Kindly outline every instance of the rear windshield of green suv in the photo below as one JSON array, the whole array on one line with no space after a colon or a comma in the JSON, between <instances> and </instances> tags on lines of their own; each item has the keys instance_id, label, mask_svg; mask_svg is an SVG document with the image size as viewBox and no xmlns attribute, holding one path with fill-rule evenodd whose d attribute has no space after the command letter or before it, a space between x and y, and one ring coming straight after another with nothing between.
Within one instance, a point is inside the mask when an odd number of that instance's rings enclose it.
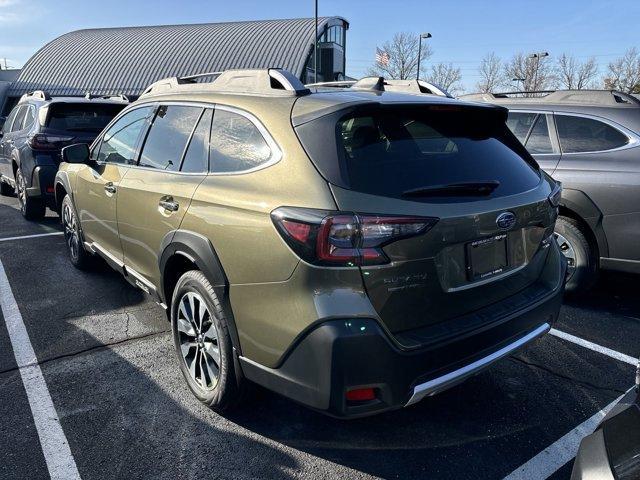
<instances>
[{"instance_id":1,"label":"rear windshield of green suv","mask_svg":"<svg viewBox=\"0 0 640 480\"><path fill-rule=\"evenodd\" d=\"M541 180L534 162L507 128L501 113L465 108L444 108L387 107L357 111L337 117L325 116L297 128L301 140L320 172L333 184L365 193L402 198L404 193L412 190L460 183L489 182L498 186L492 192L492 197L509 195L533 189ZM332 136L336 141L325 141Z\"/></svg>"}]
</instances>

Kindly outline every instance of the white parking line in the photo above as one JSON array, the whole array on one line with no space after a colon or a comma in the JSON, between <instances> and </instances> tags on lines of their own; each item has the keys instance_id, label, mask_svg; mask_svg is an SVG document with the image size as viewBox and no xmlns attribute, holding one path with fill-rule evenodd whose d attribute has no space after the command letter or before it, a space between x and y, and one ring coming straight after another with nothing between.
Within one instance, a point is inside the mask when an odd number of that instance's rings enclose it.
<instances>
[{"instance_id":1,"label":"white parking line","mask_svg":"<svg viewBox=\"0 0 640 480\"><path fill-rule=\"evenodd\" d=\"M594 343L572 335L552 328L549 333L557 337L576 344L586 348L608 356L617 360L636 366L638 363L638 359L622 353Z\"/></svg>"},{"instance_id":2,"label":"white parking line","mask_svg":"<svg viewBox=\"0 0 640 480\"><path fill-rule=\"evenodd\" d=\"M21 236L8 237L4 238L0 238L0 242L12 241L19 240L34 238L49 236L52 236L63 235L64 232L56 231L54 232L46 233Z\"/></svg>"},{"instance_id":3,"label":"white parking line","mask_svg":"<svg viewBox=\"0 0 640 480\"><path fill-rule=\"evenodd\" d=\"M546 479L575 457L580 443L583 438L593 432L597 426L605 416L620 400L625 395L622 395L594 415L543 450L534 457L507 476L506 475L505 480L524 480L535 479L542 480Z\"/></svg>"},{"instance_id":4,"label":"white parking line","mask_svg":"<svg viewBox=\"0 0 640 480\"><path fill-rule=\"evenodd\" d=\"M9 335L12 347L29 403L50 477L55 480L80 479L79 473L49 392L26 329L3 266L0 260L0 305Z\"/></svg>"}]
</instances>

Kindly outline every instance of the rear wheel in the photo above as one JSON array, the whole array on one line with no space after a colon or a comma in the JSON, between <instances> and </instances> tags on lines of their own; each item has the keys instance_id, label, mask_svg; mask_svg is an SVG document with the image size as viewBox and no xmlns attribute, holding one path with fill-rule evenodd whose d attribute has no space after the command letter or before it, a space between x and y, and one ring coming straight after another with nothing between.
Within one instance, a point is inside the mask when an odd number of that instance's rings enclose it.
<instances>
[{"instance_id":1,"label":"rear wheel","mask_svg":"<svg viewBox=\"0 0 640 480\"><path fill-rule=\"evenodd\" d=\"M17 194L22 215L28 220L38 220L43 218L46 213L46 206L42 199L30 197L27 194L24 176L20 167L16 172L16 178Z\"/></svg>"},{"instance_id":2,"label":"rear wheel","mask_svg":"<svg viewBox=\"0 0 640 480\"><path fill-rule=\"evenodd\" d=\"M61 208L61 219L64 230L64 236L70 260L75 267L82 270L88 268L92 259L90 255L84 248L78 218L72 201L69 195L66 195L63 200Z\"/></svg>"},{"instance_id":3,"label":"rear wheel","mask_svg":"<svg viewBox=\"0 0 640 480\"><path fill-rule=\"evenodd\" d=\"M597 248L591 244L588 237L580 223L571 217L560 216L556 222L555 235L556 239L561 251L567 259L566 291L571 294L576 294L588 291L594 284L597 279L598 267Z\"/></svg>"},{"instance_id":4,"label":"rear wheel","mask_svg":"<svg viewBox=\"0 0 640 480\"><path fill-rule=\"evenodd\" d=\"M181 370L190 389L197 398L216 412L225 412L239 401L243 385L240 375L236 375L234 358L233 343L229 332L228 315L212 287L204 275L199 271L193 270L182 275L176 285L172 298L171 317L174 342Z\"/></svg>"}]
</instances>

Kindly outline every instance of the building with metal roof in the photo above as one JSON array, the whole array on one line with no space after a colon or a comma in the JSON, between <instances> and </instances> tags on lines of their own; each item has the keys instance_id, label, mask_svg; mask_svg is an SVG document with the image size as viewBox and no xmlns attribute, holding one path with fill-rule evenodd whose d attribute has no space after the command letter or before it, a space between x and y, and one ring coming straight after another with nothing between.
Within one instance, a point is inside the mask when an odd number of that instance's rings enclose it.
<instances>
[{"instance_id":1,"label":"building with metal roof","mask_svg":"<svg viewBox=\"0 0 640 480\"><path fill-rule=\"evenodd\" d=\"M7 113L23 94L35 90L43 90L51 95L70 96L83 95L88 92L98 95L124 94L133 97L138 97L148 85L162 78L225 70L233 68L255 68L278 67L288 70L304 82L344 79L346 34L349 24L342 17L320 17L318 21L317 38L314 18L231 22L219 23L108 28L78 30L63 35L46 44L27 61L19 75L6 92L7 98L1 111ZM314 59L314 45L317 45L317 58ZM317 76L314 69L315 61L318 67Z\"/></svg>"}]
</instances>

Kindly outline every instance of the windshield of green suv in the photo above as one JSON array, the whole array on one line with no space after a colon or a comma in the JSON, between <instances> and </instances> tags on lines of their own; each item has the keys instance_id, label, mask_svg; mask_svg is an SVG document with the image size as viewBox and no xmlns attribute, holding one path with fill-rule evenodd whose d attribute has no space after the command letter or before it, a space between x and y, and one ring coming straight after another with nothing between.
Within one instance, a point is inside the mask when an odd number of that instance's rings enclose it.
<instances>
[{"instance_id":1,"label":"windshield of green suv","mask_svg":"<svg viewBox=\"0 0 640 480\"><path fill-rule=\"evenodd\" d=\"M320 135L320 131L301 133L301 139L321 172L334 184L365 193L402 198L485 195L502 196L518 193L535 188L540 178L529 157L505 126L504 119L495 113L463 108L445 109L387 107L365 111L357 111L334 120L335 152L331 157L340 164L338 169L325 168L329 157L326 147L307 141L310 135ZM325 152L314 151L321 147ZM326 123L326 117L318 120Z\"/></svg>"},{"instance_id":2,"label":"windshield of green suv","mask_svg":"<svg viewBox=\"0 0 640 480\"><path fill-rule=\"evenodd\" d=\"M52 103L48 108L48 114L45 126L51 129L98 133L124 108L125 104L93 103L61 103Z\"/></svg>"}]
</instances>

